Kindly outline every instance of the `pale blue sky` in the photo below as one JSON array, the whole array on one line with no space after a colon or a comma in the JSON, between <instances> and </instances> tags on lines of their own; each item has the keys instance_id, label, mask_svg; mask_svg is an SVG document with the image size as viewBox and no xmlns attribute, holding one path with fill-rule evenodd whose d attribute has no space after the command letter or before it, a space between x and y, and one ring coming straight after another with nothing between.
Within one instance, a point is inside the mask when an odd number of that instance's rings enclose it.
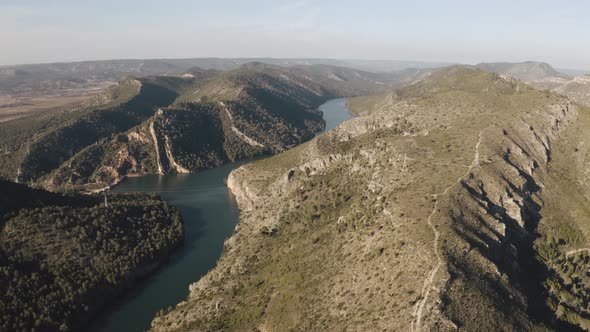
<instances>
[{"instance_id":1,"label":"pale blue sky","mask_svg":"<svg viewBox=\"0 0 590 332\"><path fill-rule=\"evenodd\" d=\"M315 57L437 61L468 63L484 61L514 61L533 60L546 61L558 67L590 69L590 1L502 0L397 1L393 0L251 0L247 1L223 0L141 0L0 0L0 64L6 64L124 58L239 57Z\"/></svg>"}]
</instances>

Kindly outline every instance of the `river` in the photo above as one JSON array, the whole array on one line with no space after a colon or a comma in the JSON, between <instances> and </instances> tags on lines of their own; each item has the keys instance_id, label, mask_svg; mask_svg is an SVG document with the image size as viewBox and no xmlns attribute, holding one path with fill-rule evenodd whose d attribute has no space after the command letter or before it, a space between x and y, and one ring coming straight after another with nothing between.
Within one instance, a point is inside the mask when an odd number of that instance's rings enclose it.
<instances>
[{"instance_id":1,"label":"river","mask_svg":"<svg viewBox=\"0 0 590 332\"><path fill-rule=\"evenodd\" d=\"M225 184L225 180L230 172L246 162L235 162L223 166L193 174L177 175L151 175L127 179L111 191L120 192L132 192L143 191L159 193L164 200L178 208L185 222L185 244L168 262L152 276L142 281L116 304L98 317L92 330L120 332L137 332L147 330L156 313L160 310L177 304L187 298L189 285L198 280L215 266L221 254L224 241L231 236L238 221L239 213L237 206ZM346 107L346 99L342 98L328 101L319 108L323 111L327 131L352 117Z\"/></svg>"}]
</instances>

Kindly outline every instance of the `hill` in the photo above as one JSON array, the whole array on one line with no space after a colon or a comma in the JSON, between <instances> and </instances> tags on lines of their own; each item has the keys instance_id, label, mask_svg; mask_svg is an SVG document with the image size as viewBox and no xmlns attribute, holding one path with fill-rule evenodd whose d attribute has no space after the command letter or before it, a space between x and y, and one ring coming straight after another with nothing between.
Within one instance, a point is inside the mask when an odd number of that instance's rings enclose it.
<instances>
[{"instance_id":1,"label":"hill","mask_svg":"<svg viewBox=\"0 0 590 332\"><path fill-rule=\"evenodd\" d=\"M558 72L546 63L527 62L525 63L487 63L479 64L478 67L488 71L511 75L540 89L549 90L566 96L577 102L590 106L590 80L587 75L579 75L571 77Z\"/></svg>"},{"instance_id":2,"label":"hill","mask_svg":"<svg viewBox=\"0 0 590 332\"><path fill-rule=\"evenodd\" d=\"M529 62L515 63L502 62L494 63L481 63L475 66L478 68L487 71L508 74L526 82L540 80L550 77L560 77L565 78L568 76L560 73L547 63L530 61Z\"/></svg>"},{"instance_id":3,"label":"hill","mask_svg":"<svg viewBox=\"0 0 590 332\"><path fill-rule=\"evenodd\" d=\"M377 74L345 68L328 66L296 66L289 68L259 63L250 63L236 69L224 72L192 68L179 77L161 76L127 79L91 100L70 108L49 112L39 117L31 117L0 124L1 151L5 157L0 162L0 174L23 183L32 183L51 190L97 190L117 182L125 176L153 173L186 173L217 166L227 162L261 155L278 153L312 138L324 125L318 106L330 98L376 93L395 86L400 83L393 74Z\"/></svg>"},{"instance_id":4,"label":"hill","mask_svg":"<svg viewBox=\"0 0 590 332\"><path fill-rule=\"evenodd\" d=\"M372 107L354 112L362 115L285 153L240 167L232 172L227 182L241 209L240 222L216 268L190 287L189 298L153 320L153 331L330 330L493 330L518 331L589 328L588 313L589 261L588 210L590 195L587 141L589 137L590 110L556 94L535 89L516 80L472 68L454 67L436 72L419 82L383 95L350 102L351 107Z\"/></svg>"},{"instance_id":5,"label":"hill","mask_svg":"<svg viewBox=\"0 0 590 332\"><path fill-rule=\"evenodd\" d=\"M147 275L165 261L173 250L182 243L184 234L182 220L177 210L170 207L156 196L145 194L123 195L109 195L109 207L102 206L103 197L82 195L66 196L29 188L23 185L0 180L0 329L7 331L37 330L42 331L61 331L78 330L85 326L95 313L122 293L138 279Z\"/></svg>"}]
</instances>

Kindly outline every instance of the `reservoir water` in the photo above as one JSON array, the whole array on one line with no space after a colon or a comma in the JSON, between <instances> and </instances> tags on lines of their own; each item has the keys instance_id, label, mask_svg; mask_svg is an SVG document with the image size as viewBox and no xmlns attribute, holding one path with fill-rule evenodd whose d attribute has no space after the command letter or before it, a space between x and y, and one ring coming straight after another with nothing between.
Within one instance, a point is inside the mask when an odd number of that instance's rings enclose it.
<instances>
[{"instance_id":1,"label":"reservoir water","mask_svg":"<svg viewBox=\"0 0 590 332\"><path fill-rule=\"evenodd\" d=\"M135 192L142 191L159 193L164 200L178 208L182 215L185 223L185 245L160 269L152 276L144 280L114 306L97 318L93 330L120 332L137 332L147 330L156 313L160 310L177 304L187 298L189 285L198 280L215 266L221 254L224 241L231 236L239 217L237 206L225 184L225 180L231 171L246 162L236 162L194 174L178 175L151 175L127 179L112 190L119 192ZM353 116L346 109L346 98L328 101L319 108L323 111L327 131Z\"/></svg>"},{"instance_id":2,"label":"reservoir water","mask_svg":"<svg viewBox=\"0 0 590 332\"><path fill-rule=\"evenodd\" d=\"M351 114L348 110L346 104L347 98L340 98L338 99L334 99L327 102L320 106L320 110L322 110L324 119L326 123L325 131L330 130L347 120L352 118Z\"/></svg>"}]
</instances>

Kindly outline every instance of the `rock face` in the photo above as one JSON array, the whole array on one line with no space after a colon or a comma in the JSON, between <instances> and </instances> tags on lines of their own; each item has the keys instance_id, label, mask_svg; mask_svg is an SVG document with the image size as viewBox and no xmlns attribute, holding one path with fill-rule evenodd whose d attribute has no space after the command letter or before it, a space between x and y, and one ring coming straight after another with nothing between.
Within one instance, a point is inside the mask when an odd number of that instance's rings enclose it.
<instances>
[{"instance_id":1,"label":"rock face","mask_svg":"<svg viewBox=\"0 0 590 332\"><path fill-rule=\"evenodd\" d=\"M509 331L586 328L588 276L584 274L590 260L583 248L588 247L588 200L590 196L588 177L589 110L565 98L537 90L513 80L474 69L455 67L435 73L422 81L364 104L380 106L356 111L363 114L302 145L277 156L239 167L230 174L227 182L241 209L240 221L216 268L190 287L190 297L171 311L155 318L151 326L154 331L258 330L262 331L383 330L405 331L456 330Z\"/></svg>"}]
</instances>

